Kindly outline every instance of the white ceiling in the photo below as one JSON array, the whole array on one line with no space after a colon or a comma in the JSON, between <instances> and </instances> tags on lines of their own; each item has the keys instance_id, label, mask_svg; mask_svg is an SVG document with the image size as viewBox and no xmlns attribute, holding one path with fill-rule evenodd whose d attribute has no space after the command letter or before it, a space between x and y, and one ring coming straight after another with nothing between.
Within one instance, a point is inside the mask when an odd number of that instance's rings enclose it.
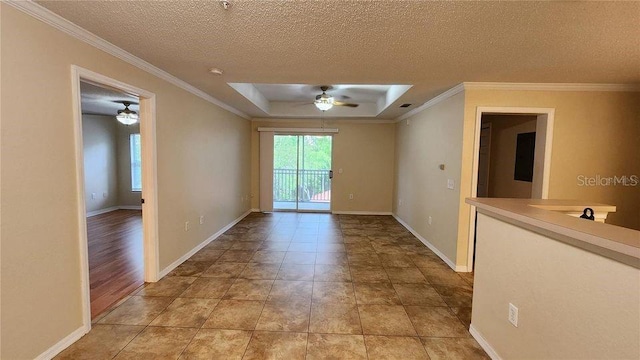
<instances>
[{"instance_id":1,"label":"white ceiling","mask_svg":"<svg viewBox=\"0 0 640 360\"><path fill-rule=\"evenodd\" d=\"M393 119L463 81L554 83L640 83L640 2L618 2L368 1L231 1L232 7L225 11L217 0L202 1L37 1L43 6L101 37L202 90L225 103L254 117L273 117L234 89L227 83L332 85L339 84L405 84L414 86L375 117L381 119ZM268 96L279 100L298 101L300 94L291 97L267 89ZM221 68L225 74L216 77L207 71L213 67ZM401 103L413 103L413 108L398 108ZM332 109L325 116L335 114Z\"/></svg>"},{"instance_id":2,"label":"white ceiling","mask_svg":"<svg viewBox=\"0 0 640 360\"><path fill-rule=\"evenodd\" d=\"M117 115L117 111L125 108L121 101L126 101L134 103L128 108L137 112L139 111L138 98L134 96L114 90L98 86L85 82L81 82L81 105L82 113L85 114L115 116Z\"/></svg>"}]
</instances>

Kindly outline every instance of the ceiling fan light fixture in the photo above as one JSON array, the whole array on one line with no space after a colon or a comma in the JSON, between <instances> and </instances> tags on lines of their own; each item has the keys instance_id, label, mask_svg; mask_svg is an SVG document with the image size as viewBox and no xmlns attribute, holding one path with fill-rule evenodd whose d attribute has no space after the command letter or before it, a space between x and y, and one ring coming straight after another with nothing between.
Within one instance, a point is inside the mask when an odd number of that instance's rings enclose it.
<instances>
[{"instance_id":1,"label":"ceiling fan light fixture","mask_svg":"<svg viewBox=\"0 0 640 360\"><path fill-rule=\"evenodd\" d=\"M334 98L331 96L323 96L327 94L323 94L320 98L316 99L314 103L317 108L322 111L326 111L330 109L334 106Z\"/></svg>"},{"instance_id":2,"label":"ceiling fan light fixture","mask_svg":"<svg viewBox=\"0 0 640 360\"><path fill-rule=\"evenodd\" d=\"M132 104L128 102L122 102L126 109L120 110L118 110L116 118L119 122L125 125L131 125L136 123L139 119L137 112L130 110L129 107Z\"/></svg>"}]
</instances>

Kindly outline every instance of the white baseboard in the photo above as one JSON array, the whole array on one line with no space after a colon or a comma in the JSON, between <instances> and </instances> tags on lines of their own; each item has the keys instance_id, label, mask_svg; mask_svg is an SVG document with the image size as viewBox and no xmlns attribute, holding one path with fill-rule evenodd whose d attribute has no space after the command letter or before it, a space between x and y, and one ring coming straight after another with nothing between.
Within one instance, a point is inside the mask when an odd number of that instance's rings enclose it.
<instances>
[{"instance_id":1,"label":"white baseboard","mask_svg":"<svg viewBox=\"0 0 640 360\"><path fill-rule=\"evenodd\" d=\"M382 212L362 211L332 211L332 214L339 215L386 215L388 216L393 214L390 212Z\"/></svg>"},{"instance_id":2,"label":"white baseboard","mask_svg":"<svg viewBox=\"0 0 640 360\"><path fill-rule=\"evenodd\" d=\"M87 212L86 217L90 217L110 212L123 209L126 210L142 210L142 208L140 205L136 206L124 205L122 206L115 206L97 210Z\"/></svg>"},{"instance_id":3,"label":"white baseboard","mask_svg":"<svg viewBox=\"0 0 640 360\"><path fill-rule=\"evenodd\" d=\"M80 338L90 331L90 327L81 326L81 327L75 330L67 336L41 354L36 357L35 360L48 360L53 358L72 344L80 339Z\"/></svg>"},{"instance_id":4,"label":"white baseboard","mask_svg":"<svg viewBox=\"0 0 640 360\"><path fill-rule=\"evenodd\" d=\"M473 324L471 324L469 330L469 331L474 338L478 343L485 351L489 357L493 360L500 360L502 359L493 348L481 334L474 328Z\"/></svg>"},{"instance_id":5,"label":"white baseboard","mask_svg":"<svg viewBox=\"0 0 640 360\"><path fill-rule=\"evenodd\" d=\"M260 209L256 208L252 208L251 210L250 208L250 212L260 212Z\"/></svg>"},{"instance_id":6,"label":"white baseboard","mask_svg":"<svg viewBox=\"0 0 640 360\"><path fill-rule=\"evenodd\" d=\"M188 252L178 259L169 265L159 273L159 280L165 276L177 267L187 260L197 252L228 230L239 222L245 217L249 215L253 210L249 210L243 214L239 217L209 237L201 243Z\"/></svg>"},{"instance_id":7,"label":"white baseboard","mask_svg":"<svg viewBox=\"0 0 640 360\"><path fill-rule=\"evenodd\" d=\"M135 206L129 205L125 205L123 206L118 206L119 209L124 210L142 210L142 206L140 205Z\"/></svg>"},{"instance_id":8,"label":"white baseboard","mask_svg":"<svg viewBox=\"0 0 640 360\"><path fill-rule=\"evenodd\" d=\"M427 240L418 233L410 226L395 214L392 214L393 217L408 230L415 236L426 246L442 259L442 260L456 272L467 272L467 266L456 266L456 264L443 253Z\"/></svg>"}]
</instances>

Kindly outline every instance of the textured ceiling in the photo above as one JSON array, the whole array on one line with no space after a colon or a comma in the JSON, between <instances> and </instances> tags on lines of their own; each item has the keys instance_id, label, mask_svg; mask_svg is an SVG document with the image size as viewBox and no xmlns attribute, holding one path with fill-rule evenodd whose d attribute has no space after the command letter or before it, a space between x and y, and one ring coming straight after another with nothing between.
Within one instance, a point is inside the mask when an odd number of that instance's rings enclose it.
<instances>
[{"instance_id":1,"label":"textured ceiling","mask_svg":"<svg viewBox=\"0 0 640 360\"><path fill-rule=\"evenodd\" d=\"M415 86L377 117L394 118L411 109L398 109L400 103L420 104L463 81L575 83L640 83L640 2L445 2L423 1L232 1L231 9L225 11L218 1L38 1L45 7L118 46L199 88L222 101L252 116L261 117L267 115L226 83L303 84L410 84ZM224 69L223 76L213 76L207 72L212 67Z\"/></svg>"}]
</instances>

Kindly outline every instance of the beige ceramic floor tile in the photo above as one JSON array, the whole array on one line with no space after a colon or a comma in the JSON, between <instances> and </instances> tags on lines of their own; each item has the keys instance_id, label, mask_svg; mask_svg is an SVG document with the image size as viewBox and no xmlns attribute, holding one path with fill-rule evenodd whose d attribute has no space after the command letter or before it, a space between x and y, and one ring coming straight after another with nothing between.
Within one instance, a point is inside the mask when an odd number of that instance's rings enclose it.
<instances>
[{"instance_id":1,"label":"beige ceramic floor tile","mask_svg":"<svg viewBox=\"0 0 640 360\"><path fill-rule=\"evenodd\" d=\"M315 262L316 253L314 252L287 251L283 260L283 264L306 265L313 265Z\"/></svg>"},{"instance_id":2,"label":"beige ceramic floor tile","mask_svg":"<svg viewBox=\"0 0 640 360\"><path fill-rule=\"evenodd\" d=\"M238 277L242 279L263 280L275 280L281 264L250 263L249 263L243 271Z\"/></svg>"},{"instance_id":3,"label":"beige ceramic floor tile","mask_svg":"<svg viewBox=\"0 0 640 360\"><path fill-rule=\"evenodd\" d=\"M345 265L315 265L314 281L329 282L347 282L351 281L351 277L349 267Z\"/></svg>"},{"instance_id":4,"label":"beige ceramic floor tile","mask_svg":"<svg viewBox=\"0 0 640 360\"><path fill-rule=\"evenodd\" d=\"M244 355L243 360L274 359L301 360L305 359L306 351L307 337L307 333L275 332L267 332L255 331Z\"/></svg>"},{"instance_id":5,"label":"beige ceramic floor tile","mask_svg":"<svg viewBox=\"0 0 640 360\"><path fill-rule=\"evenodd\" d=\"M369 360L406 360L410 359L415 360L429 360L429 357L426 352L419 339L414 337L384 336L365 336L365 342Z\"/></svg>"},{"instance_id":6,"label":"beige ceramic floor tile","mask_svg":"<svg viewBox=\"0 0 640 360\"><path fill-rule=\"evenodd\" d=\"M176 298L149 326L189 327L199 328L207 319L219 301L218 299L179 298Z\"/></svg>"},{"instance_id":7,"label":"beige ceramic floor tile","mask_svg":"<svg viewBox=\"0 0 640 360\"><path fill-rule=\"evenodd\" d=\"M416 332L403 307L392 305L359 305L358 308L364 334L381 335L417 336Z\"/></svg>"},{"instance_id":8,"label":"beige ceramic floor tile","mask_svg":"<svg viewBox=\"0 0 640 360\"><path fill-rule=\"evenodd\" d=\"M313 286L313 282L309 281L294 281L276 280L273 285L266 301L273 302L302 302L311 300Z\"/></svg>"},{"instance_id":9,"label":"beige ceramic floor tile","mask_svg":"<svg viewBox=\"0 0 640 360\"><path fill-rule=\"evenodd\" d=\"M223 298L224 299L247 300L254 300L265 301L271 289L274 280L255 280L237 279L227 292Z\"/></svg>"},{"instance_id":10,"label":"beige ceramic floor tile","mask_svg":"<svg viewBox=\"0 0 640 360\"><path fill-rule=\"evenodd\" d=\"M340 303L312 303L311 316L309 331L315 333L355 334L363 334L358 311L356 305Z\"/></svg>"},{"instance_id":11,"label":"beige ceramic floor tile","mask_svg":"<svg viewBox=\"0 0 640 360\"><path fill-rule=\"evenodd\" d=\"M313 289L313 303L345 303L354 304L356 303L355 294L353 288L353 284L349 282L314 282Z\"/></svg>"},{"instance_id":12,"label":"beige ceramic floor tile","mask_svg":"<svg viewBox=\"0 0 640 360\"><path fill-rule=\"evenodd\" d=\"M197 278L195 277L189 277L174 276L170 277L165 277L155 283L148 283L134 295L151 296L173 297L178 296L192 284Z\"/></svg>"},{"instance_id":13,"label":"beige ceramic floor tile","mask_svg":"<svg viewBox=\"0 0 640 360\"><path fill-rule=\"evenodd\" d=\"M248 263L254 255L255 251L232 250L228 250L216 261L219 262L246 263Z\"/></svg>"},{"instance_id":14,"label":"beige ceramic floor tile","mask_svg":"<svg viewBox=\"0 0 640 360\"><path fill-rule=\"evenodd\" d=\"M434 285L435 289L443 299L448 306L453 307L471 307L472 303L472 295L473 291L471 287L467 285L460 286L438 285Z\"/></svg>"},{"instance_id":15,"label":"beige ceramic floor tile","mask_svg":"<svg viewBox=\"0 0 640 360\"><path fill-rule=\"evenodd\" d=\"M432 360L484 360L489 358L484 351L473 338L422 338L423 345Z\"/></svg>"},{"instance_id":16,"label":"beige ceramic floor tile","mask_svg":"<svg viewBox=\"0 0 640 360\"><path fill-rule=\"evenodd\" d=\"M394 287L404 306L405 305L413 305L436 306L446 306L445 302L431 285L423 284L393 284Z\"/></svg>"},{"instance_id":17,"label":"beige ceramic floor tile","mask_svg":"<svg viewBox=\"0 0 640 360\"><path fill-rule=\"evenodd\" d=\"M256 326L256 330L275 331L300 332L307 332L309 325L310 301L299 302L270 302L266 303Z\"/></svg>"},{"instance_id":18,"label":"beige ceramic floor tile","mask_svg":"<svg viewBox=\"0 0 640 360\"><path fill-rule=\"evenodd\" d=\"M466 329L469 329L471 321L472 308L470 307L451 307L452 312L458 317L458 319L462 322Z\"/></svg>"},{"instance_id":19,"label":"beige ceramic floor tile","mask_svg":"<svg viewBox=\"0 0 640 360\"><path fill-rule=\"evenodd\" d=\"M294 264L285 264L283 263L279 271L276 279L279 280L302 281L313 281L314 273L314 265Z\"/></svg>"},{"instance_id":20,"label":"beige ceramic floor tile","mask_svg":"<svg viewBox=\"0 0 640 360\"><path fill-rule=\"evenodd\" d=\"M233 279L221 278L199 278L189 286L180 296L186 298L200 298L219 299L223 297L234 281Z\"/></svg>"},{"instance_id":21,"label":"beige ceramic floor tile","mask_svg":"<svg viewBox=\"0 0 640 360\"><path fill-rule=\"evenodd\" d=\"M351 266L350 269L353 282L366 283L390 282L386 271L382 266L377 267L369 266Z\"/></svg>"},{"instance_id":22,"label":"beige ceramic floor tile","mask_svg":"<svg viewBox=\"0 0 640 360\"><path fill-rule=\"evenodd\" d=\"M198 329L186 328L152 327L147 327L117 355L116 359L120 360L124 359L139 360L156 360L175 359L179 356L189 343L196 333Z\"/></svg>"},{"instance_id":23,"label":"beige ceramic floor tile","mask_svg":"<svg viewBox=\"0 0 640 360\"><path fill-rule=\"evenodd\" d=\"M98 323L105 324L140 325L147 325L159 315L173 300L173 298L167 297L154 297L132 296L120 306L116 308L101 320Z\"/></svg>"},{"instance_id":24,"label":"beige ceramic floor tile","mask_svg":"<svg viewBox=\"0 0 640 360\"><path fill-rule=\"evenodd\" d=\"M93 325L91 331L86 335L55 357L56 360L82 360L84 359L91 360L99 358L107 359L111 359L121 350L139 333L144 329L144 326L103 325Z\"/></svg>"},{"instance_id":25,"label":"beige ceramic floor tile","mask_svg":"<svg viewBox=\"0 0 640 360\"><path fill-rule=\"evenodd\" d=\"M393 305L400 305L401 302L392 284L388 283L354 283L356 299L358 304Z\"/></svg>"},{"instance_id":26,"label":"beige ceramic floor tile","mask_svg":"<svg viewBox=\"0 0 640 360\"><path fill-rule=\"evenodd\" d=\"M200 359L204 360L215 359L240 360L242 357L251 338L252 333L250 331L232 330L200 329L198 332L179 358L181 360L191 360Z\"/></svg>"},{"instance_id":27,"label":"beige ceramic floor tile","mask_svg":"<svg viewBox=\"0 0 640 360\"><path fill-rule=\"evenodd\" d=\"M198 261L188 260L183 263L168 274L168 276L195 276L195 277L199 276L214 263L215 260L207 261Z\"/></svg>"},{"instance_id":28,"label":"beige ceramic floor tile","mask_svg":"<svg viewBox=\"0 0 640 360\"><path fill-rule=\"evenodd\" d=\"M346 254L342 253L317 252L315 264L328 265L342 265L340 266L348 265L348 258Z\"/></svg>"},{"instance_id":29,"label":"beige ceramic floor tile","mask_svg":"<svg viewBox=\"0 0 640 360\"><path fill-rule=\"evenodd\" d=\"M397 267L387 267L386 270L389 277L392 283L427 283L427 280L418 268L414 267L401 268Z\"/></svg>"},{"instance_id":30,"label":"beige ceramic floor tile","mask_svg":"<svg viewBox=\"0 0 640 360\"><path fill-rule=\"evenodd\" d=\"M262 301L221 300L210 315L206 322L204 323L203 328L231 329L248 330L254 330L263 308L264 304Z\"/></svg>"},{"instance_id":31,"label":"beige ceramic floor tile","mask_svg":"<svg viewBox=\"0 0 640 360\"><path fill-rule=\"evenodd\" d=\"M223 262L219 263L215 263L205 271L203 272L202 277L228 278L237 278L241 274L245 267L246 267L247 263L232 263Z\"/></svg>"},{"instance_id":32,"label":"beige ceramic floor tile","mask_svg":"<svg viewBox=\"0 0 640 360\"><path fill-rule=\"evenodd\" d=\"M363 335L322 334L309 334L307 346L307 353L306 360L367 360L367 355Z\"/></svg>"},{"instance_id":33,"label":"beige ceramic floor tile","mask_svg":"<svg viewBox=\"0 0 640 360\"><path fill-rule=\"evenodd\" d=\"M226 251L219 249L207 248L205 247L192 256L188 261L207 262L214 262ZM181 276L186 276L185 274Z\"/></svg>"},{"instance_id":34,"label":"beige ceramic floor tile","mask_svg":"<svg viewBox=\"0 0 640 360\"><path fill-rule=\"evenodd\" d=\"M432 268L422 268L420 269L427 279L431 284L437 284L453 286L463 286L468 285L457 273L449 268L449 269L438 267L434 267Z\"/></svg>"},{"instance_id":35,"label":"beige ceramic floor tile","mask_svg":"<svg viewBox=\"0 0 640 360\"><path fill-rule=\"evenodd\" d=\"M457 317L451 311L448 307L407 306L405 309L419 336L434 337L470 337L469 333Z\"/></svg>"},{"instance_id":36,"label":"beige ceramic floor tile","mask_svg":"<svg viewBox=\"0 0 640 360\"><path fill-rule=\"evenodd\" d=\"M251 262L259 263L276 264L280 265L283 261L286 251L272 251L260 250L256 252L251 260Z\"/></svg>"}]
</instances>

